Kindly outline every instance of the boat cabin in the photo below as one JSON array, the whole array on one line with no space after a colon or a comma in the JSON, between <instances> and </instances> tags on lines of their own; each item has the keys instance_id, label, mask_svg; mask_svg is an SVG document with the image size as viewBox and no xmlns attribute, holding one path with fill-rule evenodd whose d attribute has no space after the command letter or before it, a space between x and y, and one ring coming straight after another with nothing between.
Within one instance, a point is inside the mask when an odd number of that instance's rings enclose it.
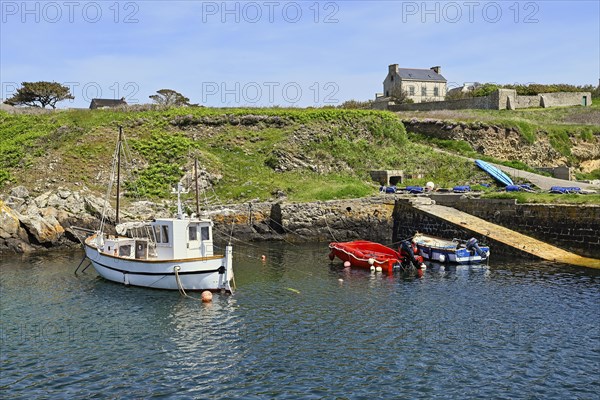
<instances>
[{"instance_id":1,"label":"boat cabin","mask_svg":"<svg viewBox=\"0 0 600 400\"><path fill-rule=\"evenodd\" d=\"M141 234L139 227L133 232L128 230L128 237L118 237L110 236L104 240L103 253L125 258L146 260L147 259L168 260L210 257L214 256L212 230L213 223L210 219L184 218L180 219L166 218L164 219L157 219L145 226L145 234Z\"/></svg>"}]
</instances>

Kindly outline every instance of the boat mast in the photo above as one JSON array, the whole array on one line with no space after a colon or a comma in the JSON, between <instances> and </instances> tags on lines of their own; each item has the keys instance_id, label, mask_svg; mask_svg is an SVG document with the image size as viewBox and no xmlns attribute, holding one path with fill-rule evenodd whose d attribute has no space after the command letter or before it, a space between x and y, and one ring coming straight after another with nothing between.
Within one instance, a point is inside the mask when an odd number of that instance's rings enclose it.
<instances>
[{"instance_id":1,"label":"boat mast","mask_svg":"<svg viewBox=\"0 0 600 400\"><path fill-rule=\"evenodd\" d=\"M120 171L121 163L120 156L121 158L122 135L122 126L119 126L119 138L117 146L117 188L116 199L116 215L115 224L119 224L119 218L120 198Z\"/></svg>"},{"instance_id":2,"label":"boat mast","mask_svg":"<svg viewBox=\"0 0 600 400\"><path fill-rule=\"evenodd\" d=\"M194 165L195 186L196 208L196 217L199 218L199 197L198 178L198 170L197 172L198 166L198 161L196 157Z\"/></svg>"}]
</instances>

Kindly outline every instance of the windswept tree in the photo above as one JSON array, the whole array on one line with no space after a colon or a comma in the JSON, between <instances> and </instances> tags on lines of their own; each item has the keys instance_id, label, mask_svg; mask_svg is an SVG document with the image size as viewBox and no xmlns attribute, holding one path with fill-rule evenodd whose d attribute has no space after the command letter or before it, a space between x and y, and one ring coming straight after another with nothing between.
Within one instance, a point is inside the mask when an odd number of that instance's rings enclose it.
<instances>
[{"instance_id":1,"label":"windswept tree","mask_svg":"<svg viewBox=\"0 0 600 400\"><path fill-rule=\"evenodd\" d=\"M157 91L157 94L149 96L154 102L160 105L171 106L190 106L189 99L180 93L174 90L168 89L162 89Z\"/></svg>"},{"instance_id":2,"label":"windswept tree","mask_svg":"<svg viewBox=\"0 0 600 400\"><path fill-rule=\"evenodd\" d=\"M57 102L69 99L74 99L74 96L71 95L69 87L60 84L56 82L38 81L40 82L22 82L22 87L18 89L15 95L5 101L4 104L15 105L25 105L44 108L48 105L55 109Z\"/></svg>"}]
</instances>

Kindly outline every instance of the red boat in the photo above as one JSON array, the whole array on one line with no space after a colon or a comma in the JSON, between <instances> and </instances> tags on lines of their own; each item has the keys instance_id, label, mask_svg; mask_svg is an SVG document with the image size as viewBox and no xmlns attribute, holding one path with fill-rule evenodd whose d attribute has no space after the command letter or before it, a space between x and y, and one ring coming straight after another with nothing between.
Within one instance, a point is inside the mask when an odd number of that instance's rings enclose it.
<instances>
[{"instance_id":1,"label":"red boat","mask_svg":"<svg viewBox=\"0 0 600 400\"><path fill-rule=\"evenodd\" d=\"M369 269L372 267L381 267L383 272L391 273L394 269L398 269L402 266L404 261L409 259L399 252L392 249L384 245L369 241L360 240L349 242L333 242L328 245L331 251L328 257L332 260L336 257L343 261L349 261L351 266ZM416 260L420 266L423 262L423 257L415 255Z\"/></svg>"}]
</instances>

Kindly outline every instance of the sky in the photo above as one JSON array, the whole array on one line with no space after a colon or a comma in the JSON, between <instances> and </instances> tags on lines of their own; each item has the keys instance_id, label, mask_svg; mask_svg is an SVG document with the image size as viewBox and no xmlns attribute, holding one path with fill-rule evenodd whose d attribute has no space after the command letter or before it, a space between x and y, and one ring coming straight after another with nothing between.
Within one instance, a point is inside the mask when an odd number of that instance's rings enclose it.
<instances>
[{"instance_id":1,"label":"sky","mask_svg":"<svg viewBox=\"0 0 600 400\"><path fill-rule=\"evenodd\" d=\"M54 81L70 87L75 99L58 103L59 108L88 107L92 98L124 98L130 104L151 103L149 96L161 89L173 89L190 98L192 103L218 107L258 106L311 106L338 105L347 100L370 100L381 91L390 63L407 68L428 68L439 65L450 89L469 82L493 82L502 84L557 83L598 85L600 76L600 0L578 1L474 1L315 1L194 1L115 1L14 1L0 0L0 99L11 97L22 82Z\"/></svg>"}]
</instances>

